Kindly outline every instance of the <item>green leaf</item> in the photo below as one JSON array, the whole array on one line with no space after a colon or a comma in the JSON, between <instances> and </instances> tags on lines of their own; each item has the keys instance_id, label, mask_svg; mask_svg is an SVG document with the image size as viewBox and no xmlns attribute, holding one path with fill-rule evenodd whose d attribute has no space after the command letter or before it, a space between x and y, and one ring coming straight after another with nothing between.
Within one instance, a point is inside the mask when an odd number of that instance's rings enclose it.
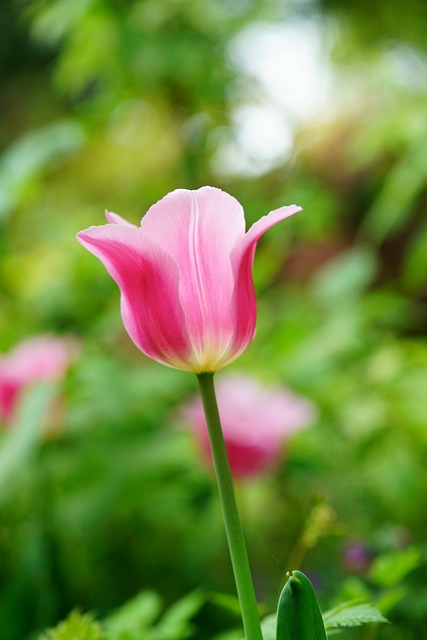
<instances>
[{"instance_id":1,"label":"green leaf","mask_svg":"<svg viewBox=\"0 0 427 640\"><path fill-rule=\"evenodd\" d=\"M370 573L370 577L377 585L389 588L399 585L405 577L421 563L421 554L418 548L412 546L404 549L400 549L378 557L373 564Z\"/></svg>"},{"instance_id":2,"label":"green leaf","mask_svg":"<svg viewBox=\"0 0 427 640\"><path fill-rule=\"evenodd\" d=\"M194 591L172 605L169 609L163 616L156 628L156 637L166 640L176 640L188 637L192 631L191 619L198 612L205 601L205 596L199 591Z\"/></svg>"},{"instance_id":3,"label":"green leaf","mask_svg":"<svg viewBox=\"0 0 427 640\"><path fill-rule=\"evenodd\" d=\"M405 286L409 288L411 292L421 291L425 286L427 278L427 223L419 228L411 241L403 268L402 278Z\"/></svg>"},{"instance_id":4,"label":"green leaf","mask_svg":"<svg viewBox=\"0 0 427 640\"><path fill-rule=\"evenodd\" d=\"M371 239L380 243L389 235L395 235L414 213L416 201L419 197L425 185L427 177L427 151L421 140L417 138L415 142L406 152L402 154L388 173L380 190L371 208L368 212L362 226L362 231Z\"/></svg>"},{"instance_id":5,"label":"green leaf","mask_svg":"<svg viewBox=\"0 0 427 640\"><path fill-rule=\"evenodd\" d=\"M60 622L55 628L48 630L44 635L40 636L40 640L107 640L99 623L95 621L91 614L82 614L76 611L72 611L64 622Z\"/></svg>"},{"instance_id":6,"label":"green leaf","mask_svg":"<svg viewBox=\"0 0 427 640\"><path fill-rule=\"evenodd\" d=\"M108 617L105 623L106 629L114 635L122 632L137 633L146 630L155 620L160 614L162 604L159 596L155 593L151 591L145 591L138 594Z\"/></svg>"},{"instance_id":7,"label":"green leaf","mask_svg":"<svg viewBox=\"0 0 427 640\"><path fill-rule=\"evenodd\" d=\"M337 628L361 626L368 623L387 623L388 621L374 605L366 603L360 604L355 604L353 600L342 604L324 613L323 617L326 630Z\"/></svg>"},{"instance_id":8,"label":"green leaf","mask_svg":"<svg viewBox=\"0 0 427 640\"><path fill-rule=\"evenodd\" d=\"M38 179L46 169L55 164L60 160L72 154L82 147L85 141L85 134L80 124L72 120L64 120L25 134L14 142L2 155L0 159L0 219L7 216L21 201L25 196L28 186Z\"/></svg>"},{"instance_id":9,"label":"green leaf","mask_svg":"<svg viewBox=\"0 0 427 640\"><path fill-rule=\"evenodd\" d=\"M376 275L378 266L375 254L368 247L358 246L336 257L319 270L313 280L312 289L314 297L324 304L333 304L342 305L359 298L372 283Z\"/></svg>"},{"instance_id":10,"label":"green leaf","mask_svg":"<svg viewBox=\"0 0 427 640\"><path fill-rule=\"evenodd\" d=\"M234 614L240 618L241 612L239 601L237 597L233 595L229 594L219 593L213 593L209 598L211 603L220 608L224 610L228 613Z\"/></svg>"},{"instance_id":11,"label":"green leaf","mask_svg":"<svg viewBox=\"0 0 427 640\"><path fill-rule=\"evenodd\" d=\"M277 632L276 636L277 640L326 640L326 634L322 617L314 589L309 580L301 571L294 571L288 575L288 580L283 589L279 599L277 618Z\"/></svg>"},{"instance_id":12,"label":"green leaf","mask_svg":"<svg viewBox=\"0 0 427 640\"><path fill-rule=\"evenodd\" d=\"M261 622L261 626L263 638L263 640L276 640L276 626L277 618L276 614L273 614L264 618Z\"/></svg>"},{"instance_id":13,"label":"green leaf","mask_svg":"<svg viewBox=\"0 0 427 640\"><path fill-rule=\"evenodd\" d=\"M0 442L0 500L9 494L14 484L37 451L41 438L42 431L48 410L56 393L56 384L41 384L28 389L20 405L17 418L9 428L6 434Z\"/></svg>"}]
</instances>

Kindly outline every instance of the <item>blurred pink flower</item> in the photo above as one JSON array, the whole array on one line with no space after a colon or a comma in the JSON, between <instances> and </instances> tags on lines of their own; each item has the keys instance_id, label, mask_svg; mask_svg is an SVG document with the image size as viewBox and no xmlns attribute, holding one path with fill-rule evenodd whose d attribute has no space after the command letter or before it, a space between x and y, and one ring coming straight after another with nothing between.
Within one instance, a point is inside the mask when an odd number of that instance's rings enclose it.
<instances>
[{"instance_id":1,"label":"blurred pink flower","mask_svg":"<svg viewBox=\"0 0 427 640\"><path fill-rule=\"evenodd\" d=\"M74 339L57 337L49 334L26 339L6 355L0 355L0 417L4 423L10 423L13 419L20 396L30 384L44 381L52 381L60 379L65 373L71 362L77 355L77 345Z\"/></svg>"},{"instance_id":2,"label":"blurred pink flower","mask_svg":"<svg viewBox=\"0 0 427 640\"><path fill-rule=\"evenodd\" d=\"M121 290L121 313L126 330L138 348L148 356L168 366L197 373L216 371L237 358L250 344L255 333L256 307L252 275L253 260L257 242L264 232L276 223L301 210L294 205L277 209L259 220L245 234L245 222L243 209L237 200L219 189L205 186L195 191L181 189L173 191L151 207L138 228L112 212L105 212L109 224L87 229L78 234L79 242L100 259Z\"/></svg>"},{"instance_id":3,"label":"blurred pink flower","mask_svg":"<svg viewBox=\"0 0 427 640\"><path fill-rule=\"evenodd\" d=\"M279 387L264 387L255 379L242 374L225 377L218 381L216 388L219 411L232 474L236 478L250 477L272 468L279 463L283 455L283 449L292 434L308 426L315 420L316 412L314 405L308 400ZM210 461L210 446L202 403L199 397L195 397L183 408L182 413L187 425L195 434L205 458Z\"/></svg>"}]
</instances>

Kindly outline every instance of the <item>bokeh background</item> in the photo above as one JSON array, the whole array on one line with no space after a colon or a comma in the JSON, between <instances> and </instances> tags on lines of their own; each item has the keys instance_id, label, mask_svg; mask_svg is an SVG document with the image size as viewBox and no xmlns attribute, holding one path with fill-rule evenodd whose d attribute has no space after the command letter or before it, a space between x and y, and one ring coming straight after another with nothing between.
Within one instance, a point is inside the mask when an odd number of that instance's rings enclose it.
<instances>
[{"instance_id":1,"label":"bokeh background","mask_svg":"<svg viewBox=\"0 0 427 640\"><path fill-rule=\"evenodd\" d=\"M260 241L255 266L259 326L252 346L229 370L249 372L264 382L286 386L316 404L317 421L293 438L278 469L239 483L237 488L258 595L266 613L272 612L287 569L302 568L314 581L323 608L355 597L375 601L392 624L347 631L341 637L369 640L418 639L427 635L427 339L427 3L418 1L348 0L264 0L2 0L0 11L0 349L6 354L27 337L45 333L74 336L81 348L66 377L54 385L37 385L22 396L20 414L0 433L0 640L33 640L76 607L104 617L141 591L148 620L189 592L177 620L150 638L211 638L238 626L233 582L213 480L181 418L180 407L197 389L192 376L153 364L135 349L121 326L118 289L98 261L74 241L78 230L102 222L105 207L137 223L149 206L175 187L219 186L241 200L249 224L275 207L296 202L305 211L274 228Z\"/></svg>"}]
</instances>

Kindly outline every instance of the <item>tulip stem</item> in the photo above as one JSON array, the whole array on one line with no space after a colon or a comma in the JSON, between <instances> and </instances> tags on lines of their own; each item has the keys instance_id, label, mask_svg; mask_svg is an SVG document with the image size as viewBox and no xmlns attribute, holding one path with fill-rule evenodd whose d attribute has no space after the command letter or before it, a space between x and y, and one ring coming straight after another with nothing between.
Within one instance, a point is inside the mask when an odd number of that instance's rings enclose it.
<instances>
[{"instance_id":1,"label":"tulip stem","mask_svg":"<svg viewBox=\"0 0 427 640\"><path fill-rule=\"evenodd\" d=\"M213 373L204 373L197 376L204 408L208 429L214 467L218 485L219 493L226 533L241 611L246 640L262 640L262 634L256 600L243 531L237 507L232 478L221 425L216 398L213 379Z\"/></svg>"}]
</instances>

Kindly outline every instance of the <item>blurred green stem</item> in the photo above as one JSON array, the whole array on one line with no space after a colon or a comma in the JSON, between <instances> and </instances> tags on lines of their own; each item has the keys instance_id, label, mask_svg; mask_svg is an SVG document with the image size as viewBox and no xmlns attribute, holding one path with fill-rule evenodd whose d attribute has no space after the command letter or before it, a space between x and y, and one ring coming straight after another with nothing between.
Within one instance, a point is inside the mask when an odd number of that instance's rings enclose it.
<instances>
[{"instance_id":1,"label":"blurred green stem","mask_svg":"<svg viewBox=\"0 0 427 640\"><path fill-rule=\"evenodd\" d=\"M263 640L255 595L244 537L236 502L231 473L224 440L217 404L212 373L205 373L197 375L208 428L213 461L217 480L226 533L236 584L240 604L245 635L247 640Z\"/></svg>"}]
</instances>

